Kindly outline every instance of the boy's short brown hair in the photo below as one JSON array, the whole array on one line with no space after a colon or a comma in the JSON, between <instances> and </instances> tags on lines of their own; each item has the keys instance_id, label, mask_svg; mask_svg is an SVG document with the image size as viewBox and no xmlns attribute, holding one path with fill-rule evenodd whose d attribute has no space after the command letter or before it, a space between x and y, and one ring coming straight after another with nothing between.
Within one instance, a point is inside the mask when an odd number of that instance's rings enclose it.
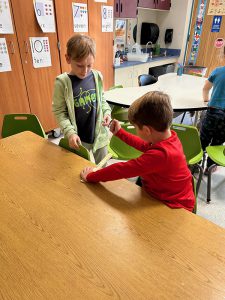
<instances>
[{"instance_id":1,"label":"boy's short brown hair","mask_svg":"<svg viewBox=\"0 0 225 300\"><path fill-rule=\"evenodd\" d=\"M94 40L90 37L85 35L77 34L76 34L70 38L67 43L67 55L71 58L75 60L80 60L87 57L87 56L92 55L95 59L96 47Z\"/></svg>"},{"instance_id":2,"label":"boy's short brown hair","mask_svg":"<svg viewBox=\"0 0 225 300\"><path fill-rule=\"evenodd\" d=\"M154 92L149 92L144 95L132 103L128 111L128 115L129 121L133 124L137 125L141 129L143 125L150 126L157 131L162 132L169 128L172 123L173 115L173 110L171 104L170 99L168 95L162 92L156 91L152 91Z\"/></svg>"}]
</instances>

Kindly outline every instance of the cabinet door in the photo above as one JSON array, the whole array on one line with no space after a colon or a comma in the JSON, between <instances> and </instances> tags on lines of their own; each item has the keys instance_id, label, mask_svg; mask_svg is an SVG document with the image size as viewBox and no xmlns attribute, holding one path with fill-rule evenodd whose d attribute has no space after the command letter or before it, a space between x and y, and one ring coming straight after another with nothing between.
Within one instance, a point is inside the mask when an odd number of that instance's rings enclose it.
<instances>
[{"instance_id":1,"label":"cabinet door","mask_svg":"<svg viewBox=\"0 0 225 300\"><path fill-rule=\"evenodd\" d=\"M11 0L19 45L24 73L31 111L38 116L46 132L50 131L57 127L56 122L52 112L52 98L54 81L56 76L61 73L59 55L57 45L57 33L43 33L40 28L36 20L33 3L33 1L27 0ZM50 45L52 67L34 68L33 65L29 37L48 37Z\"/></svg>"},{"instance_id":2,"label":"cabinet door","mask_svg":"<svg viewBox=\"0 0 225 300\"><path fill-rule=\"evenodd\" d=\"M114 18L119 18L120 16L120 1L119 0L115 0L114 7Z\"/></svg>"},{"instance_id":3,"label":"cabinet door","mask_svg":"<svg viewBox=\"0 0 225 300\"><path fill-rule=\"evenodd\" d=\"M5 35L1 34L0 38L5 38L7 44L11 65L12 70L7 72L0 72L0 135L1 133L2 123L4 114L15 113L30 113L30 110L26 88L24 75L23 73L20 55L18 43L17 38L15 32L15 25L14 28L14 34L9 34Z\"/></svg>"},{"instance_id":4,"label":"cabinet door","mask_svg":"<svg viewBox=\"0 0 225 300\"><path fill-rule=\"evenodd\" d=\"M99 3L94 0L88 0L89 22L89 35L95 40L96 44L96 56L94 68L102 72L104 79L104 88L106 91L109 87L113 86L113 79L114 75L113 66L113 32L102 32L101 11L102 5L106 5L105 3ZM107 2L107 6L113 6L113 0L108 0Z\"/></svg>"},{"instance_id":5,"label":"cabinet door","mask_svg":"<svg viewBox=\"0 0 225 300\"><path fill-rule=\"evenodd\" d=\"M168 0L156 0L156 7L157 9L166 10L170 10L170 2L172 1Z\"/></svg>"},{"instance_id":6,"label":"cabinet door","mask_svg":"<svg viewBox=\"0 0 225 300\"><path fill-rule=\"evenodd\" d=\"M137 14L137 0L120 0L120 18L136 18Z\"/></svg>"},{"instance_id":7,"label":"cabinet door","mask_svg":"<svg viewBox=\"0 0 225 300\"><path fill-rule=\"evenodd\" d=\"M132 87L133 85L133 67L128 67L126 68L119 68L115 70L115 85L122 85L124 87Z\"/></svg>"},{"instance_id":8,"label":"cabinet door","mask_svg":"<svg viewBox=\"0 0 225 300\"><path fill-rule=\"evenodd\" d=\"M60 58L62 70L62 72L70 72L70 65L68 65L65 58L66 50L66 44L69 38L75 34L74 30L73 17L72 7L72 3L83 3L87 4L87 0L77 0L79 1L71 0L64 1L60 0L55 0L55 5L56 19L58 36L60 48ZM92 12L88 11L89 15ZM83 33L86 34L88 33Z\"/></svg>"},{"instance_id":9,"label":"cabinet door","mask_svg":"<svg viewBox=\"0 0 225 300\"><path fill-rule=\"evenodd\" d=\"M158 0L139 0L138 7L148 8L155 9L156 7L156 1Z\"/></svg>"}]
</instances>

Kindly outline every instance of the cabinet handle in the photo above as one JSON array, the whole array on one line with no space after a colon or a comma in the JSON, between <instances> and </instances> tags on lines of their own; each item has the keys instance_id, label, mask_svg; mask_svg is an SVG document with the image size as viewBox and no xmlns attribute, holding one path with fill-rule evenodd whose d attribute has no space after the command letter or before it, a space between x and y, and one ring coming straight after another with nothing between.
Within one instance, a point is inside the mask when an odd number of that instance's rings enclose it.
<instances>
[{"instance_id":1,"label":"cabinet handle","mask_svg":"<svg viewBox=\"0 0 225 300\"><path fill-rule=\"evenodd\" d=\"M120 9L121 14L122 13L123 7L121 2Z\"/></svg>"},{"instance_id":2,"label":"cabinet handle","mask_svg":"<svg viewBox=\"0 0 225 300\"><path fill-rule=\"evenodd\" d=\"M11 40L9 43L9 46L11 50L11 54L15 54L15 51L14 44Z\"/></svg>"},{"instance_id":3,"label":"cabinet handle","mask_svg":"<svg viewBox=\"0 0 225 300\"><path fill-rule=\"evenodd\" d=\"M118 3L116 3L116 12L118 12Z\"/></svg>"},{"instance_id":4,"label":"cabinet handle","mask_svg":"<svg viewBox=\"0 0 225 300\"><path fill-rule=\"evenodd\" d=\"M24 41L25 51L25 53L29 53L29 47L27 41Z\"/></svg>"}]
</instances>

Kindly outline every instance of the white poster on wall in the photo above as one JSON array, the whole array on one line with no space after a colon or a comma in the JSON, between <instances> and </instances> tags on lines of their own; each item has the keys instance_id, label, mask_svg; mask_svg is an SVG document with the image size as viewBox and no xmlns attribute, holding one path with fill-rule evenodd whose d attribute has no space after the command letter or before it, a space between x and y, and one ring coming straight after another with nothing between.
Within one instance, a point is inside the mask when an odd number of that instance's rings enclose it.
<instances>
[{"instance_id":1,"label":"white poster on wall","mask_svg":"<svg viewBox=\"0 0 225 300\"><path fill-rule=\"evenodd\" d=\"M225 15L225 0L211 0L209 1L208 10L208 15Z\"/></svg>"},{"instance_id":2,"label":"white poster on wall","mask_svg":"<svg viewBox=\"0 0 225 300\"><path fill-rule=\"evenodd\" d=\"M11 65L9 56L8 51L6 40L5 38L0 38L0 72L4 72L11 71Z\"/></svg>"},{"instance_id":3,"label":"white poster on wall","mask_svg":"<svg viewBox=\"0 0 225 300\"><path fill-rule=\"evenodd\" d=\"M48 37L30 37L30 42L32 55L33 63L34 68L48 67L52 65L51 61L50 46Z\"/></svg>"},{"instance_id":4,"label":"white poster on wall","mask_svg":"<svg viewBox=\"0 0 225 300\"><path fill-rule=\"evenodd\" d=\"M43 32L56 32L55 26L54 9L53 2L50 0L35 0L34 3L34 7L36 18L40 27L41 28Z\"/></svg>"},{"instance_id":5,"label":"white poster on wall","mask_svg":"<svg viewBox=\"0 0 225 300\"><path fill-rule=\"evenodd\" d=\"M102 6L102 32L113 32L113 6Z\"/></svg>"},{"instance_id":6,"label":"white poster on wall","mask_svg":"<svg viewBox=\"0 0 225 300\"><path fill-rule=\"evenodd\" d=\"M12 34L14 33L13 28L12 22L10 9L8 0L0 0L0 33L3 34Z\"/></svg>"},{"instance_id":7,"label":"white poster on wall","mask_svg":"<svg viewBox=\"0 0 225 300\"><path fill-rule=\"evenodd\" d=\"M88 32L88 15L87 4L83 3L72 3L73 19L74 28L74 32Z\"/></svg>"}]
</instances>

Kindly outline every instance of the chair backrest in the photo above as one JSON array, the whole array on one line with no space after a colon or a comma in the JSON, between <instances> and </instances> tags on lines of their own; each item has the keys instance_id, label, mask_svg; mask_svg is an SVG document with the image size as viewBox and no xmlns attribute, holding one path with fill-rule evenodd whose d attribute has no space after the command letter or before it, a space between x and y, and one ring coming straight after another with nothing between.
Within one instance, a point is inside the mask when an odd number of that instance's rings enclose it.
<instances>
[{"instance_id":1,"label":"chair backrest","mask_svg":"<svg viewBox=\"0 0 225 300\"><path fill-rule=\"evenodd\" d=\"M112 118L122 122L127 122L128 120L128 108L126 108L116 105L114 105L111 113ZM113 86L108 90L112 90L118 88L123 88L123 85L116 85L114 86Z\"/></svg>"},{"instance_id":2,"label":"chair backrest","mask_svg":"<svg viewBox=\"0 0 225 300\"><path fill-rule=\"evenodd\" d=\"M116 85L111 87L108 89L111 90L118 88L123 88L123 85Z\"/></svg>"},{"instance_id":3,"label":"chair backrest","mask_svg":"<svg viewBox=\"0 0 225 300\"><path fill-rule=\"evenodd\" d=\"M184 66L183 71L184 74L193 75L201 77L204 77L205 76L207 71L207 67L199 66Z\"/></svg>"},{"instance_id":4,"label":"chair backrest","mask_svg":"<svg viewBox=\"0 0 225 300\"><path fill-rule=\"evenodd\" d=\"M90 152L82 145L80 145L79 149L74 149L69 146L69 142L68 139L64 138L61 138L59 142L59 146L63 148L80 156L90 161Z\"/></svg>"},{"instance_id":5,"label":"chair backrest","mask_svg":"<svg viewBox=\"0 0 225 300\"><path fill-rule=\"evenodd\" d=\"M109 146L109 153L110 151L113 155L113 159L114 158L121 160L128 160L133 159L139 157L142 153L134 148L130 146L121 140L117 137L116 136L112 136ZM125 130L133 134L137 134L136 133L134 126L129 123L125 123L127 124L122 124L121 127Z\"/></svg>"},{"instance_id":6,"label":"chair backrest","mask_svg":"<svg viewBox=\"0 0 225 300\"><path fill-rule=\"evenodd\" d=\"M143 75L139 75L138 78L138 82L139 86L143 86L153 84L157 82L159 80L153 76L149 74L141 74Z\"/></svg>"},{"instance_id":7,"label":"chair backrest","mask_svg":"<svg viewBox=\"0 0 225 300\"><path fill-rule=\"evenodd\" d=\"M175 131L177 134L179 139L180 139L186 159L186 160L189 165L197 163L202 159L203 153L200 140L199 133L196 127L182 124L172 124L171 129Z\"/></svg>"},{"instance_id":8,"label":"chair backrest","mask_svg":"<svg viewBox=\"0 0 225 300\"><path fill-rule=\"evenodd\" d=\"M3 138L25 131L30 131L44 138L48 138L47 137L39 120L37 116L33 114L6 114L4 116L2 128L2 136Z\"/></svg>"}]
</instances>

